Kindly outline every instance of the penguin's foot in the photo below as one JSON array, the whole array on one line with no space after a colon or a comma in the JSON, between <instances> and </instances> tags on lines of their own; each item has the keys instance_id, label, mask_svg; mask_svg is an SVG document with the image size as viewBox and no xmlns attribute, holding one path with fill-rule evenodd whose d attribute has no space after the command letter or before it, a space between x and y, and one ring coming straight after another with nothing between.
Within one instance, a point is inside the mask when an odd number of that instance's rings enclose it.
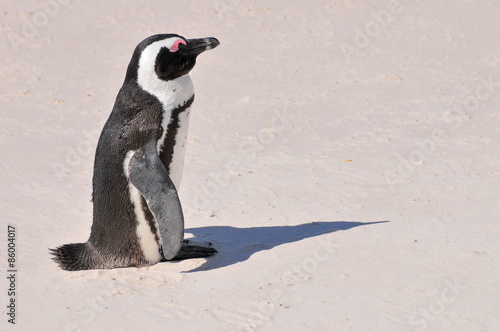
<instances>
[{"instance_id":1,"label":"penguin's foot","mask_svg":"<svg viewBox=\"0 0 500 332\"><path fill-rule=\"evenodd\" d=\"M181 260L193 258L202 258L211 256L218 252L214 247L213 249L212 243L208 242L197 242L190 240L184 239L181 248L178 254L171 260Z\"/></svg>"}]
</instances>

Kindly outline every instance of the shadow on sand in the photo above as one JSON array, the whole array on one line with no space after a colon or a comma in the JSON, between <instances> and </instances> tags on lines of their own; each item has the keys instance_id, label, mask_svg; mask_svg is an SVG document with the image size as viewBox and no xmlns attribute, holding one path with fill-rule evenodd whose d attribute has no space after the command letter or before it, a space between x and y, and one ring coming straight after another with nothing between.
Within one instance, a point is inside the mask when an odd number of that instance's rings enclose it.
<instances>
[{"instance_id":1,"label":"shadow on sand","mask_svg":"<svg viewBox=\"0 0 500 332\"><path fill-rule=\"evenodd\" d=\"M239 228L227 226L212 226L186 229L186 233L194 234L193 240L198 241L210 241L219 252L213 256L208 258L204 264L197 268L187 272L194 272L204 270L210 270L232 265L246 260L252 255L258 252L271 249L277 246L298 241L305 239L339 231L344 231L356 227L385 223L389 221L365 222L355 222L337 221L333 222L323 221L314 222L291 226L276 226L244 228Z\"/></svg>"}]
</instances>

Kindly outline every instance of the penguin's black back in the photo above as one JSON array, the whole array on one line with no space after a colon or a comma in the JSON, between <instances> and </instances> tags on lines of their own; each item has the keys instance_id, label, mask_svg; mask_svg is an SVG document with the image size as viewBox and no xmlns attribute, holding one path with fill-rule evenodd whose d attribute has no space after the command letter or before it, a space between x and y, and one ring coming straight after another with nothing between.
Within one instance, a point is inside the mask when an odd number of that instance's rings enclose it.
<instances>
[{"instance_id":1,"label":"penguin's black back","mask_svg":"<svg viewBox=\"0 0 500 332\"><path fill-rule=\"evenodd\" d=\"M160 126L162 115L162 106L157 99L141 89L134 81L129 81L124 84L118 95L112 112L102 131L97 147L94 166L93 187L94 217L89 243L103 251L109 251L114 253L123 251L123 260L130 259L129 265L143 265L141 252L136 233L137 222L132 203L128 194L128 180L125 174L123 163L128 152L139 148L151 137L160 138L162 128ZM130 252L135 253L131 258ZM144 201L142 206L147 206Z\"/></svg>"},{"instance_id":2,"label":"penguin's black back","mask_svg":"<svg viewBox=\"0 0 500 332\"><path fill-rule=\"evenodd\" d=\"M97 146L94 165L92 198L93 204L93 222L89 239L86 243L67 244L51 251L55 255L54 259L65 270L79 270L148 265L143 256L136 232L137 226L137 221L133 205L130 199L127 179L124 167L124 161L128 152L139 148L151 137L158 139L161 135L162 105L155 97L141 89L137 82L131 79L125 81L117 96L113 109L101 133ZM144 211L154 234L154 226L150 224L153 219L150 211L146 207ZM144 200L142 206L147 207Z\"/></svg>"}]
</instances>

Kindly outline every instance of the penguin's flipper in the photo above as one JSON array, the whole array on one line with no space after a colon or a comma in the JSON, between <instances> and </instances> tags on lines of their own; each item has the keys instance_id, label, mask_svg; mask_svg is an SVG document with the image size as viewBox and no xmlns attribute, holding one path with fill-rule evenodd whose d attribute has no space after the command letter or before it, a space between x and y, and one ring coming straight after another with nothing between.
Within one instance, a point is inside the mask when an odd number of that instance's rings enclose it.
<instances>
[{"instance_id":1,"label":"penguin's flipper","mask_svg":"<svg viewBox=\"0 0 500 332\"><path fill-rule=\"evenodd\" d=\"M181 248L183 242L184 230L184 219L181 204L175 187L167 171L161 161L157 152L156 141L152 138L141 148L136 151L132 157L128 166L130 182L136 187L145 199L149 208L156 220L159 228L159 232L162 242L162 247L163 255L166 260L170 260L174 258Z\"/></svg>"}]
</instances>

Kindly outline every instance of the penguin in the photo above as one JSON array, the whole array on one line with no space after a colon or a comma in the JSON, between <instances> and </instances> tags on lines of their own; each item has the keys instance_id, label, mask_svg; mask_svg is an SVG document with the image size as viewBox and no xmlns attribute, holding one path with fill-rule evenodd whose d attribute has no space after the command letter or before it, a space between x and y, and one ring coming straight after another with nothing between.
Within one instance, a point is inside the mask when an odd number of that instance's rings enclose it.
<instances>
[{"instance_id":1,"label":"penguin","mask_svg":"<svg viewBox=\"0 0 500 332\"><path fill-rule=\"evenodd\" d=\"M94 163L92 200L93 206L93 221L88 242L66 244L50 250L53 255L52 259L63 269L68 271L150 266L162 261L211 256L217 251L210 245L195 245L184 239L184 220L181 205L177 191L181 181L191 107L194 100L194 89L189 73L195 65L198 55L219 45L217 38L188 39L176 34L159 34L145 38L135 49L127 69L124 82L117 96L111 113L103 128L97 145Z\"/></svg>"}]
</instances>

